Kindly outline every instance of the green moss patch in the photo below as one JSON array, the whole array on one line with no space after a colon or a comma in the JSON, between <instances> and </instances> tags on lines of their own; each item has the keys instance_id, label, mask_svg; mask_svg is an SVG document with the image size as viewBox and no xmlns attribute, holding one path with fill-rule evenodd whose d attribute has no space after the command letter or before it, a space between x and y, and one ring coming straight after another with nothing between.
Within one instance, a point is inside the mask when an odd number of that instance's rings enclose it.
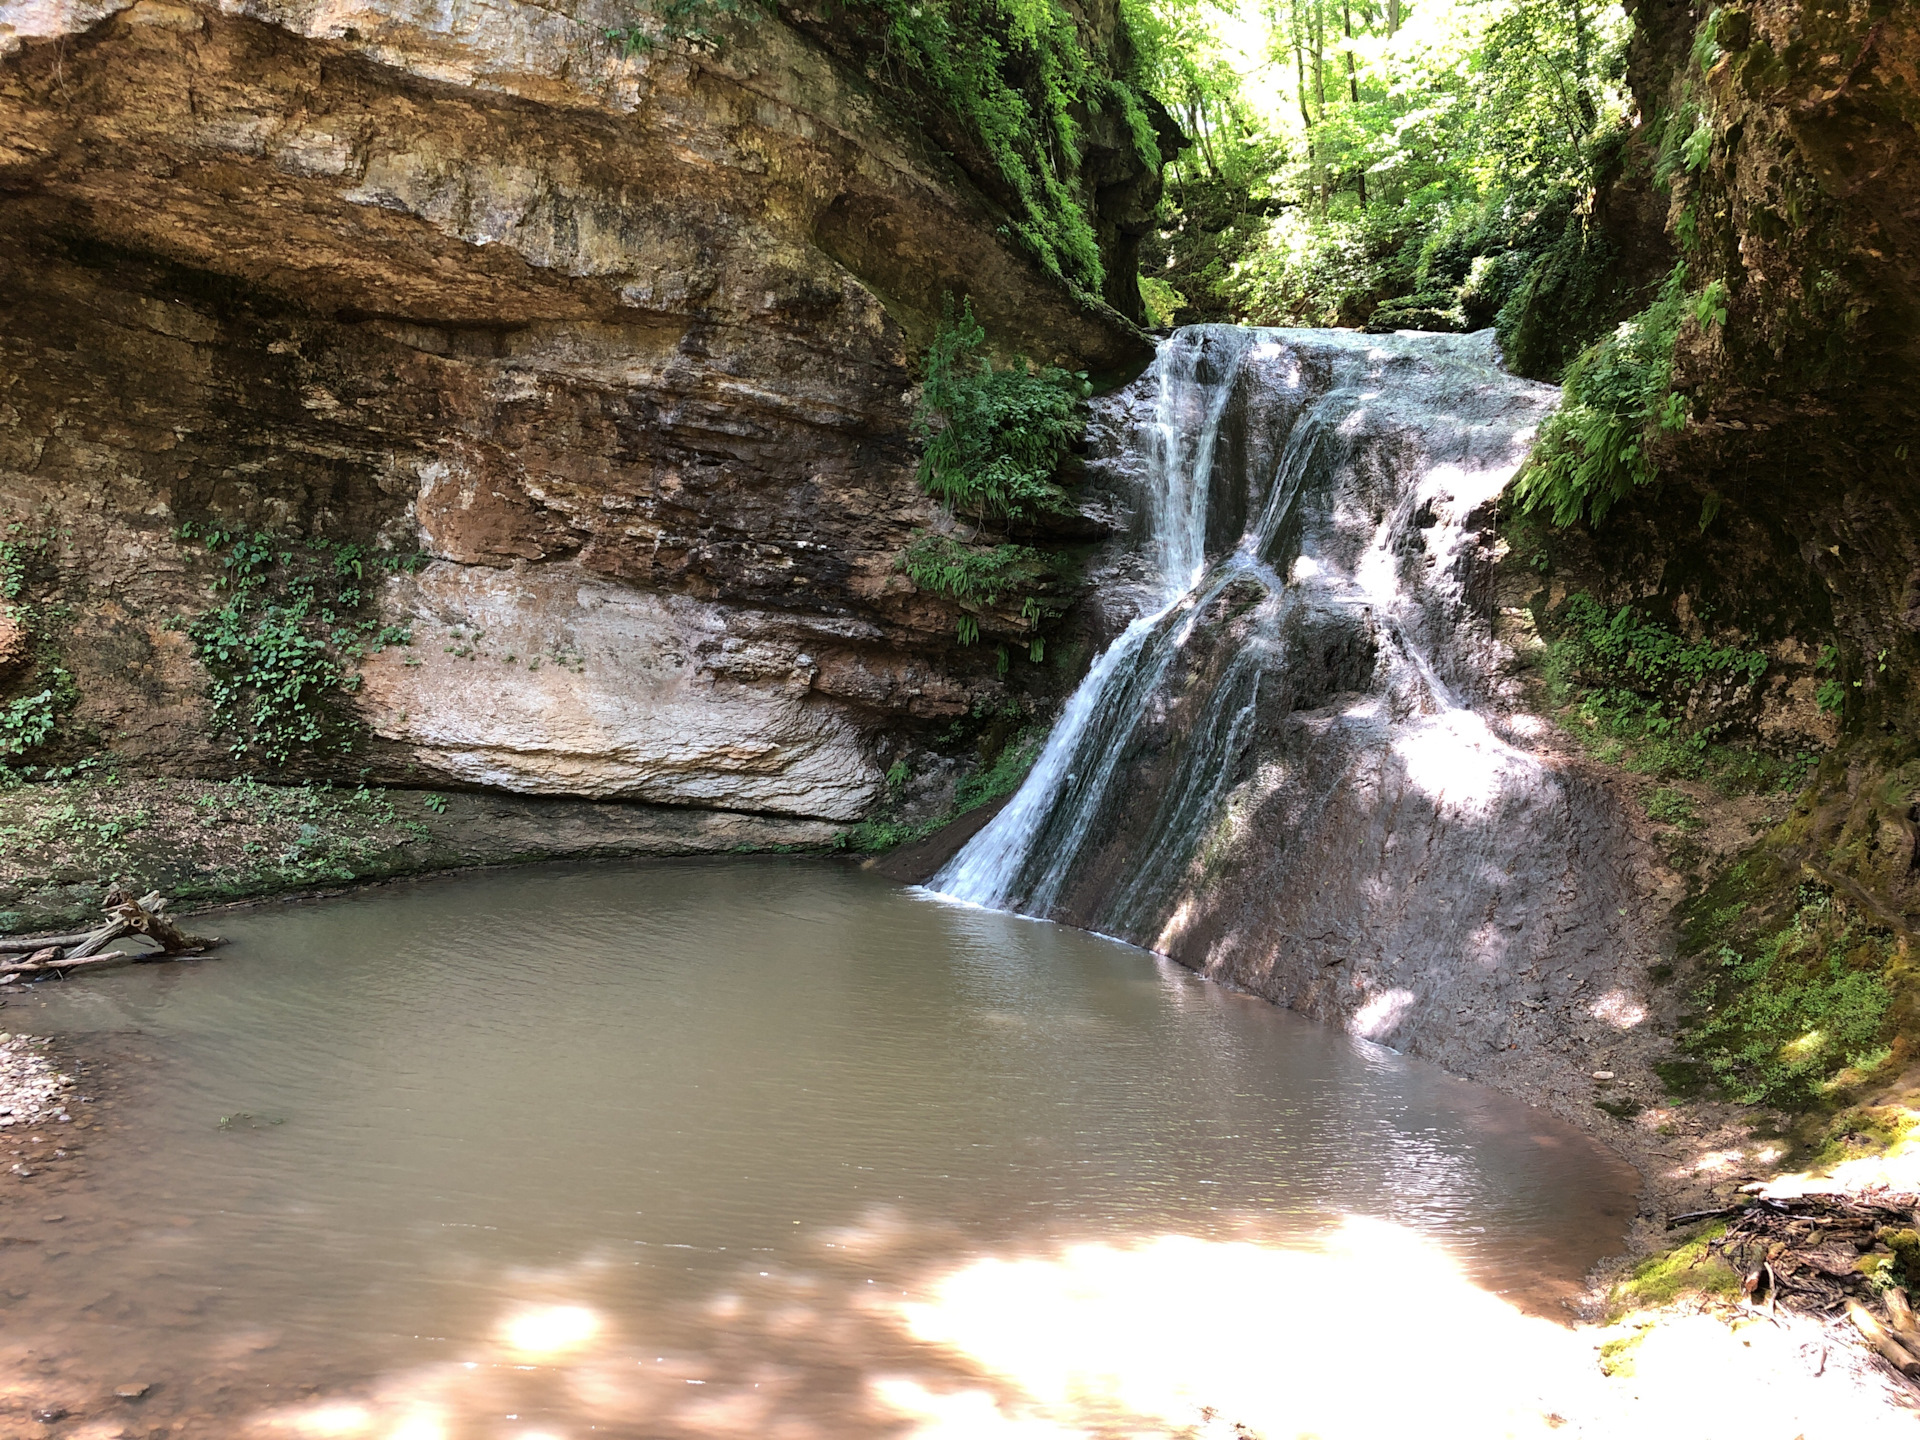
<instances>
[{"instance_id":1,"label":"green moss patch","mask_svg":"<svg viewBox=\"0 0 1920 1440\"><path fill-rule=\"evenodd\" d=\"M1628 1275L1614 1286L1609 1298L1610 1318L1616 1319L1635 1310L1660 1308L1684 1296L1734 1297L1741 1293L1742 1278L1710 1245L1726 1233L1726 1224L1715 1221L1674 1247L1639 1262Z\"/></svg>"},{"instance_id":2,"label":"green moss patch","mask_svg":"<svg viewBox=\"0 0 1920 1440\"><path fill-rule=\"evenodd\" d=\"M1724 1093L1741 1102L1801 1108L1871 1076L1891 1058L1889 1024L1895 994L1887 976L1896 951L1889 935L1868 925L1819 885L1803 884L1788 923L1753 934L1739 947L1724 943L1709 958L1709 968L1692 998L1698 1013L1681 1035L1683 1048L1703 1064Z\"/></svg>"}]
</instances>

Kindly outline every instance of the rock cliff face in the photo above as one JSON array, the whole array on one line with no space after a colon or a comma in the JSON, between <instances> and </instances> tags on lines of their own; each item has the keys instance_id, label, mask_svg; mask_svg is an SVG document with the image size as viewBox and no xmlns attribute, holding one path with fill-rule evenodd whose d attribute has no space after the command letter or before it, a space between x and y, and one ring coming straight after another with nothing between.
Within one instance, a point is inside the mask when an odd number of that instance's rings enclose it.
<instances>
[{"instance_id":1,"label":"rock cliff face","mask_svg":"<svg viewBox=\"0 0 1920 1440\"><path fill-rule=\"evenodd\" d=\"M1660 442L1661 485L1637 493L1596 531L1567 533L1554 542L1555 585L1638 602L1690 632L1738 636L1765 647L1774 663L1762 713L1719 716L1778 747L1837 745L1795 817L1767 843L1787 890L1810 870L1903 931L1919 916L1920 687L1920 456L1911 448L1920 412L1920 8L1887 0L1758 0L1730 6L1637 0L1631 72L1642 120L1622 184L1664 204L1671 256L1686 261L1689 285L1724 283L1725 322L1687 320L1675 351L1674 388L1686 397L1691 422ZM1814 707L1822 681L1837 682L1845 704L1829 716ZM1663 137L1671 179L1660 175Z\"/></svg>"},{"instance_id":2,"label":"rock cliff face","mask_svg":"<svg viewBox=\"0 0 1920 1440\"><path fill-rule=\"evenodd\" d=\"M422 552L423 564L379 581L377 620L412 626L413 642L365 658L352 705L366 733L353 752L305 766L415 783L451 783L850 820L880 794L883 744L907 727L962 713L996 684L992 651L953 645L953 614L894 571L912 530L938 521L913 479L911 360L949 291L968 294L996 341L1039 358L1115 373L1144 361L1145 340L1111 308L1081 299L1003 237L1004 214L962 171L816 40L772 15L741 24L721 51L624 54L605 34L626 18L614 4L472 4L8 0L0 10L0 507L38 559L26 583L56 622L43 663L73 673L79 726L135 766L209 774L230 765L183 622L212 605L218 565L180 526L347 539ZM13 689L45 682L15 661Z\"/></svg>"}]
</instances>

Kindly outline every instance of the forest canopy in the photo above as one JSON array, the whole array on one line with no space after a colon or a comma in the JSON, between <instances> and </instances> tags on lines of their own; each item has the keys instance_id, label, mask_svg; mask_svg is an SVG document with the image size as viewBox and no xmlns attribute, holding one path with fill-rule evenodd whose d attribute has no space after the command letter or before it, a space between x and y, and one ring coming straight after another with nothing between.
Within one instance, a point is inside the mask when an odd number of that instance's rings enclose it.
<instances>
[{"instance_id":1,"label":"forest canopy","mask_svg":"<svg viewBox=\"0 0 1920 1440\"><path fill-rule=\"evenodd\" d=\"M1593 209L1595 178L1626 133L1628 104L1623 82L1627 21L1621 9L1587 0L1267 0L1259 6L1198 0L1126 0L1127 19L1151 89L1166 103L1193 142L1169 162L1161 231L1147 247L1142 269L1147 305L1163 320L1229 319L1254 323L1368 325L1372 328L1472 329L1491 324L1540 267L1597 268L1586 223ZM1545 356L1549 370L1572 357ZM1502 331L1518 326L1516 306Z\"/></svg>"}]
</instances>

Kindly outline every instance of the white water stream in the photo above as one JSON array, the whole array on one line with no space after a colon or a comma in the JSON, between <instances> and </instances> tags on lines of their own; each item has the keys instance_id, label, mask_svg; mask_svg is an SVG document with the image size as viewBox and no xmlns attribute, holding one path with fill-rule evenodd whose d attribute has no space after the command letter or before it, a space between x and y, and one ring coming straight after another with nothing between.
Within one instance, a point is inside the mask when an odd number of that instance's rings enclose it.
<instances>
[{"instance_id":1,"label":"white water stream","mask_svg":"<svg viewBox=\"0 0 1920 1440\"><path fill-rule=\"evenodd\" d=\"M1457 607L1464 597L1460 576L1432 565L1459 548L1469 513L1499 493L1555 392L1500 372L1488 337L1393 336L1198 326L1168 338L1148 372L1112 403L1105 431L1110 463L1135 475L1144 545L1160 576L1159 603L1124 628L1071 697L1024 786L994 819L928 884L935 892L985 907L1059 917L1092 852L1123 831L1132 850L1125 875L1072 917L1133 939L1153 938L1170 892L1218 821L1225 797L1239 780L1261 709L1262 684L1287 672L1300 629L1345 626L1374 657L1358 718L1467 724L1476 747L1487 738L1442 672L1474 680L1486 636L1431 620L1435 600ZM1119 819L1128 804L1148 725L1194 685L1194 635L1222 607L1260 610L1232 656L1200 682L1205 694L1188 717L1179 761L1150 823ZM1408 529L1437 544L1424 566L1396 564Z\"/></svg>"}]
</instances>

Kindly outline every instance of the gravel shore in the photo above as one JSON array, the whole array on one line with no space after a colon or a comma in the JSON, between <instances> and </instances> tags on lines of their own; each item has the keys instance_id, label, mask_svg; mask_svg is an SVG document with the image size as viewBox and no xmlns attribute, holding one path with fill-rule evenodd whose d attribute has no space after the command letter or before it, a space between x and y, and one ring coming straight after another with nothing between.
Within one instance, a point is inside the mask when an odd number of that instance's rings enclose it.
<instances>
[{"instance_id":1,"label":"gravel shore","mask_svg":"<svg viewBox=\"0 0 1920 1440\"><path fill-rule=\"evenodd\" d=\"M73 1085L72 1079L58 1069L49 1055L50 1041L32 1036L0 1033L0 1127L31 1126L45 1122L68 1120L67 1096Z\"/></svg>"}]
</instances>

